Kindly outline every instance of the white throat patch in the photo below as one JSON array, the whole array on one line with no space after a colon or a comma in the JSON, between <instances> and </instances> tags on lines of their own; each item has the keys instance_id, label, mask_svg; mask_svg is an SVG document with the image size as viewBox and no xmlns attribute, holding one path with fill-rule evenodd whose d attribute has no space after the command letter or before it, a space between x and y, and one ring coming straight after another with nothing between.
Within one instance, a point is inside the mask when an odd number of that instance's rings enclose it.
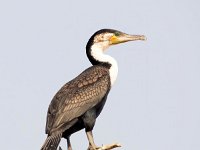
<instances>
[{"instance_id":1,"label":"white throat patch","mask_svg":"<svg viewBox=\"0 0 200 150\"><path fill-rule=\"evenodd\" d=\"M91 50L91 55L97 60L101 62L109 62L107 63L111 64L111 66L109 70L111 82L111 86L113 85L116 80L118 73L118 66L116 60L112 57L108 55L104 54L105 49L109 48L108 47L108 43L100 42L102 43L94 43L96 44L92 45Z\"/></svg>"}]
</instances>

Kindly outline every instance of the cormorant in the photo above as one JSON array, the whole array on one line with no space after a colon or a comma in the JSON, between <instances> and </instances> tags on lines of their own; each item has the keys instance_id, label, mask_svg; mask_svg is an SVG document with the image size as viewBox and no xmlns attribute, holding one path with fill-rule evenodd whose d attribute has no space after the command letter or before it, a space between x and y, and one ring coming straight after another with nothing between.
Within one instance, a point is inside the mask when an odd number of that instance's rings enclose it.
<instances>
[{"instance_id":1,"label":"cormorant","mask_svg":"<svg viewBox=\"0 0 200 150\"><path fill-rule=\"evenodd\" d=\"M118 72L118 68L116 60L110 56L105 54L104 53L109 46L125 42L139 40L145 40L145 35L130 35L116 30L110 29L101 29L92 35L87 44L86 49L86 53L89 60L93 65L87 69L75 78L64 85L56 94L53 98L49 106L47 114L46 129L47 138L41 149L42 150L56 150L62 137L67 138L68 150L72 150L70 142L70 135L84 128L89 142L89 149L97 150L92 133L93 128L95 124L96 119L99 115L103 108L107 98L109 92L115 81L117 77Z\"/></svg>"}]
</instances>

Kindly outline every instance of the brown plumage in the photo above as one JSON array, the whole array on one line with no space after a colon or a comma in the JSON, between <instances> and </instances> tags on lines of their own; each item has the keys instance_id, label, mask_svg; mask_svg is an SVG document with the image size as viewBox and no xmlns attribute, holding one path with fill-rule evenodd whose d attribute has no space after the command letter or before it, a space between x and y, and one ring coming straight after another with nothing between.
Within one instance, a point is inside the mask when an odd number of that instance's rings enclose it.
<instances>
[{"instance_id":1,"label":"brown plumage","mask_svg":"<svg viewBox=\"0 0 200 150\"><path fill-rule=\"evenodd\" d=\"M58 134L63 132L72 126L76 121L72 119L76 119L88 110L96 105L105 95L109 89L110 87L110 81L109 76L108 69L102 66L94 66L96 67L91 67L86 70L74 79L64 85L57 93L52 100L48 110L47 120L46 127L46 133L50 135L54 134Z\"/></svg>"},{"instance_id":2,"label":"brown plumage","mask_svg":"<svg viewBox=\"0 0 200 150\"><path fill-rule=\"evenodd\" d=\"M49 106L47 115L46 130L47 138L41 149L42 150L56 150L62 137L67 138L68 150L72 150L70 139L71 134L85 128L86 133L89 143L89 149L95 150L97 147L94 142L92 131L95 124L97 118L101 112L103 108L112 85L113 85L117 77L118 70L117 63L113 57L104 54L105 49L112 45L129 41L136 40L144 40L144 36L134 35L129 35L116 30L108 29L103 29L96 32L89 40L86 47L86 53L88 58L93 66L89 68L84 71L78 76L64 85L56 94L52 100Z\"/></svg>"},{"instance_id":3,"label":"brown plumage","mask_svg":"<svg viewBox=\"0 0 200 150\"><path fill-rule=\"evenodd\" d=\"M107 67L101 66L93 66L87 69L74 79L65 84L56 94L50 103L47 115L46 132L48 135L47 139L44 144L41 150L56 150L57 147L60 141L61 137L64 137L69 140L69 136L73 133L80 130L84 128L83 121L86 115L84 115L87 111L95 107L96 108L96 116L98 116L102 109L106 99L107 94L110 89L110 83L109 70Z\"/></svg>"}]
</instances>

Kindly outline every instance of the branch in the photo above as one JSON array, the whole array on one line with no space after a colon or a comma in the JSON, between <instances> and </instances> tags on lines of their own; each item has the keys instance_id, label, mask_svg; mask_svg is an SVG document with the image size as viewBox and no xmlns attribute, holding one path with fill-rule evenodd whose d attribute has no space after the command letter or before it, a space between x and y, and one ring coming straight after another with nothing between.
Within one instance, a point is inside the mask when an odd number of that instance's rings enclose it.
<instances>
[{"instance_id":1,"label":"branch","mask_svg":"<svg viewBox=\"0 0 200 150\"><path fill-rule=\"evenodd\" d=\"M121 147L121 144L117 143L112 143L114 144L104 145L101 147L96 150L109 150L119 147Z\"/></svg>"},{"instance_id":2,"label":"branch","mask_svg":"<svg viewBox=\"0 0 200 150\"><path fill-rule=\"evenodd\" d=\"M121 144L117 143L112 143L114 144L104 145L101 147L99 147L95 150L109 150L119 147L121 147ZM59 150L63 150L62 149L59 145Z\"/></svg>"}]
</instances>

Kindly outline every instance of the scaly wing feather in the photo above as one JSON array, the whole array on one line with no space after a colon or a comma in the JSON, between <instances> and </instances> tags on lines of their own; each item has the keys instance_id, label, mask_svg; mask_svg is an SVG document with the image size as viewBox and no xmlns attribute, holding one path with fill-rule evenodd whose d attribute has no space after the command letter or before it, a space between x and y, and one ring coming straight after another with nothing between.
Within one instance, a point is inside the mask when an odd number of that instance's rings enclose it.
<instances>
[{"instance_id":1,"label":"scaly wing feather","mask_svg":"<svg viewBox=\"0 0 200 150\"><path fill-rule=\"evenodd\" d=\"M59 90L52 100L48 110L46 128L46 132L47 134L51 134L54 132L62 132L68 128L75 123L78 117L82 115L88 110L98 104L110 89L110 81L109 72L107 68L99 66L93 66L87 69L77 77L66 84Z\"/></svg>"}]
</instances>

